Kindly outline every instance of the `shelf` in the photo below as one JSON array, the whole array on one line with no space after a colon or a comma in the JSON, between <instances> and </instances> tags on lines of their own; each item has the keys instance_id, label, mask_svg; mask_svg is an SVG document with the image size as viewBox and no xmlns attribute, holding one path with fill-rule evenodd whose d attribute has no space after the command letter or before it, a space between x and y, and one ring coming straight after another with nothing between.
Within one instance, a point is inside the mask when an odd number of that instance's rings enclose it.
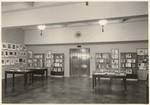
<instances>
[{"instance_id":1,"label":"shelf","mask_svg":"<svg viewBox=\"0 0 150 105\"><path fill-rule=\"evenodd\" d=\"M64 72L63 74L64 70L64 54L62 53L53 53L53 61L52 68L51 75L64 75ZM61 66L60 67L60 65L61 65Z\"/></svg>"}]
</instances>

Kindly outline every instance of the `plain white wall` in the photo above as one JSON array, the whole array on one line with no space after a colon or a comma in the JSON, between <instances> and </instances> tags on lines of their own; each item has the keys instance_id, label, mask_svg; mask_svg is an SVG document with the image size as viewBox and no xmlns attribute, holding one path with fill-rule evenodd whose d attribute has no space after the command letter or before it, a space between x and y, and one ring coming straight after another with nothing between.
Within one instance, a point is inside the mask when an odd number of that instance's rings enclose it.
<instances>
[{"instance_id":1,"label":"plain white wall","mask_svg":"<svg viewBox=\"0 0 150 105\"><path fill-rule=\"evenodd\" d=\"M37 28L37 30L25 30L25 34L24 43L27 44L58 44L77 43L83 43L102 42L107 42L126 41L135 41L144 40L148 40L148 21L141 21L137 22L132 22L116 24L109 24L105 26L104 27L104 31L103 33L100 25L94 25L90 26L90 25L85 26L71 27L64 28L50 29L45 29L42 36L41 37L40 32ZM82 36L80 38L76 38L75 35L76 31L81 31Z\"/></svg>"},{"instance_id":2,"label":"plain white wall","mask_svg":"<svg viewBox=\"0 0 150 105\"><path fill-rule=\"evenodd\" d=\"M68 5L52 7L40 8L35 8L37 9L30 8L29 10L19 11L10 12L2 13L2 27L24 26L30 25L47 24L64 22L77 21L87 20L98 19L108 18L125 17L130 16L143 15L148 14L148 2L133 2L129 1L131 2L89 2L89 6L87 6L86 7L85 2L77 3L73 5Z\"/></svg>"}]
</instances>

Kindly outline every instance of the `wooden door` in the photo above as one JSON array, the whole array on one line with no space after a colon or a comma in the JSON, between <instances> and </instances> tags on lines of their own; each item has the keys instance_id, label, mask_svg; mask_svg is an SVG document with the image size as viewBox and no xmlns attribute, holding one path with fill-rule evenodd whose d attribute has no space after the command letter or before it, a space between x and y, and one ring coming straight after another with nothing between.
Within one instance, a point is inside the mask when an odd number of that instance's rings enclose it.
<instances>
[{"instance_id":1,"label":"wooden door","mask_svg":"<svg viewBox=\"0 0 150 105\"><path fill-rule=\"evenodd\" d=\"M86 48L82 49L84 48L80 49L70 49L70 73L71 77L86 77L90 76L90 49Z\"/></svg>"}]
</instances>

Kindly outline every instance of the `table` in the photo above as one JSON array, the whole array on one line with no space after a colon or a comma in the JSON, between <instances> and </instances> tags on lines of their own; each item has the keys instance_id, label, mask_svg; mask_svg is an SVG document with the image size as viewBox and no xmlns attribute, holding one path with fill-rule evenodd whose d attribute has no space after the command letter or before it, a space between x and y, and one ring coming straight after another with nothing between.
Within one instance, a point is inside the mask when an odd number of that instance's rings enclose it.
<instances>
[{"instance_id":1,"label":"table","mask_svg":"<svg viewBox=\"0 0 150 105\"><path fill-rule=\"evenodd\" d=\"M5 84L7 87L7 74L12 74L13 76L13 84L15 79L15 74L24 74L24 75L25 80L24 78L24 84L26 87L27 83L27 75L30 74L30 78L32 79L32 83L33 83L33 70L6 70L5 73ZM32 78L31 77L32 75Z\"/></svg>"},{"instance_id":2,"label":"table","mask_svg":"<svg viewBox=\"0 0 150 105\"><path fill-rule=\"evenodd\" d=\"M48 76L48 69L46 68L39 68L41 69L33 68L35 69L30 69L28 70L33 70L33 77L34 79L34 74L38 74L42 76L42 81L43 79L43 77L46 71L46 79Z\"/></svg>"},{"instance_id":3,"label":"table","mask_svg":"<svg viewBox=\"0 0 150 105\"><path fill-rule=\"evenodd\" d=\"M126 86L126 75L109 75L105 74L105 75L98 74L94 74L92 75L93 83L93 89L95 89L96 85L96 79L97 77L99 81L100 78L108 78L112 79L115 78L119 78L123 79L124 88L125 92L127 91Z\"/></svg>"}]
</instances>

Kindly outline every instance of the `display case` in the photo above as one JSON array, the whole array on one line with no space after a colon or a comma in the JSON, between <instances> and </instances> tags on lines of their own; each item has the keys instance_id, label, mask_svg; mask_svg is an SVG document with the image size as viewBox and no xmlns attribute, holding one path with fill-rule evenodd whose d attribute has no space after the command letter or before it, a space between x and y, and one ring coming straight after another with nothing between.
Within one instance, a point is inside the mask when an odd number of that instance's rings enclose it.
<instances>
[{"instance_id":1,"label":"display case","mask_svg":"<svg viewBox=\"0 0 150 105\"><path fill-rule=\"evenodd\" d=\"M45 66L50 68L52 66L53 60L52 55L52 51L51 50L47 50L46 52L45 61Z\"/></svg>"},{"instance_id":2,"label":"display case","mask_svg":"<svg viewBox=\"0 0 150 105\"><path fill-rule=\"evenodd\" d=\"M44 62L45 58L44 60L44 53L34 53L33 56L33 67L36 69L44 68L45 67Z\"/></svg>"},{"instance_id":3,"label":"display case","mask_svg":"<svg viewBox=\"0 0 150 105\"><path fill-rule=\"evenodd\" d=\"M121 70L126 72L126 74L127 78L136 79L137 79L137 56L136 52L128 52L124 53L121 53Z\"/></svg>"},{"instance_id":4,"label":"display case","mask_svg":"<svg viewBox=\"0 0 150 105\"><path fill-rule=\"evenodd\" d=\"M148 74L148 70L149 66L148 65L149 60L148 57L148 49L146 48L138 48L137 51L137 58L138 72L138 79L141 80L146 80L146 78Z\"/></svg>"},{"instance_id":5,"label":"display case","mask_svg":"<svg viewBox=\"0 0 150 105\"><path fill-rule=\"evenodd\" d=\"M119 49L112 49L111 52L111 68L114 70L119 70Z\"/></svg>"},{"instance_id":6,"label":"display case","mask_svg":"<svg viewBox=\"0 0 150 105\"><path fill-rule=\"evenodd\" d=\"M64 53L53 53L52 58L53 58L53 62L52 66L51 75L58 75L63 76L64 74Z\"/></svg>"},{"instance_id":7,"label":"display case","mask_svg":"<svg viewBox=\"0 0 150 105\"><path fill-rule=\"evenodd\" d=\"M28 50L27 53L27 67L29 68L33 68L33 51L32 50Z\"/></svg>"},{"instance_id":8,"label":"display case","mask_svg":"<svg viewBox=\"0 0 150 105\"><path fill-rule=\"evenodd\" d=\"M97 53L95 54L96 66L96 70L105 69L110 69L111 67L110 58L111 60L110 53Z\"/></svg>"}]
</instances>

